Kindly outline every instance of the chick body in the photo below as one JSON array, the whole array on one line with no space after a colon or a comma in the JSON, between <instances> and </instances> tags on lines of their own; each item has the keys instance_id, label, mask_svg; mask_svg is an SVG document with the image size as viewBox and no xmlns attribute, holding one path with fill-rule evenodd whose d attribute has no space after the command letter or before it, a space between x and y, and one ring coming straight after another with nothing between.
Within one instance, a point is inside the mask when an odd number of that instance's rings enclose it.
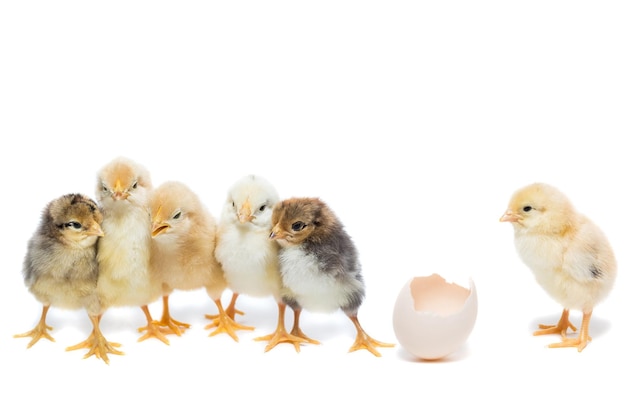
<instances>
[{"instance_id":1,"label":"chick body","mask_svg":"<svg viewBox=\"0 0 626 417\"><path fill-rule=\"evenodd\" d=\"M47 331L53 329L46 324L46 315L50 306L72 310L85 309L94 326L92 334L85 342L68 348L72 350L82 347L87 347L91 349L85 357L95 355L108 363L107 353L122 353L113 348L119 344L109 344L102 335L98 325L101 306L97 293L98 265L96 257L96 244L99 237L103 235L101 225L103 218L101 211L93 200L81 194L67 194L48 203L43 212L38 228L29 241L23 265L24 281L29 290L43 306L42 314L38 324L33 330L15 337L32 337L28 347L32 346L43 337L54 340Z\"/></svg>"},{"instance_id":2,"label":"chick body","mask_svg":"<svg viewBox=\"0 0 626 417\"><path fill-rule=\"evenodd\" d=\"M104 214L104 219L102 224L105 235L99 240L97 257L99 264L98 293L102 303L103 311L111 307L140 306L146 317L147 326L139 329L146 332L139 340L155 337L167 344L170 344L150 315L148 305L159 299L162 294L161 283L157 280L152 278L150 273L151 239L152 228L148 208L148 194L152 188L150 174L143 166L125 157L120 157L111 161L99 171L96 192Z\"/></svg>"},{"instance_id":3,"label":"chick body","mask_svg":"<svg viewBox=\"0 0 626 417\"><path fill-rule=\"evenodd\" d=\"M244 314L235 309L236 299L242 294L254 297L272 297L278 305L279 317L284 315L285 305L281 299L281 278L278 257L278 245L268 238L271 227L272 208L279 200L278 193L274 186L265 178L255 175L247 175L236 181L230 188L220 217L215 255L222 266L227 283L233 294L231 301L225 312L234 319L236 313ZM267 340L273 338L275 334L255 338L259 340ZM254 326L246 328L252 330Z\"/></svg>"},{"instance_id":4,"label":"chick body","mask_svg":"<svg viewBox=\"0 0 626 417\"><path fill-rule=\"evenodd\" d=\"M282 300L294 310L294 324L291 334L311 342L318 342L304 335L299 326L299 316L302 309L323 312L333 312L340 309L348 316L355 326L358 335L350 351L365 349L380 357L377 347L391 347L395 345L377 341L365 333L358 320L358 311L365 297L365 287L357 249L338 217L324 202L317 198L292 198L278 203L273 211L271 239L276 240L280 245L279 260L283 283ZM297 349L299 344L294 343Z\"/></svg>"},{"instance_id":5,"label":"chick body","mask_svg":"<svg viewBox=\"0 0 626 417\"><path fill-rule=\"evenodd\" d=\"M512 222L514 230L514 243L520 258L533 274L538 284L556 301L564 308L561 317L557 325L541 325L535 335L560 333L564 341L549 345L553 347L577 347L579 351L583 350L591 339L588 335L589 322L593 308L607 297L613 287L617 272L617 265L614 253L607 238L600 228L587 217L577 211L570 201L561 191L550 185L541 183L535 183L517 190L511 198L508 208L500 221ZM569 321L569 312L572 308L583 312L583 324L578 338L571 339L566 337L567 328L577 329Z\"/></svg>"},{"instance_id":6,"label":"chick body","mask_svg":"<svg viewBox=\"0 0 626 417\"><path fill-rule=\"evenodd\" d=\"M175 320L170 316L168 304L169 295L175 290L193 290L204 288L218 308L219 314L215 322L217 328L211 335L226 332L236 340L238 339L234 331L240 327L225 312L221 303L221 296L227 285L221 266L215 256L217 228L216 220L193 191L183 183L176 181L169 181L159 186L151 193L150 204L152 222L153 250L150 267L153 278L163 283L163 315L160 321L160 326L165 326L178 334L190 325Z\"/></svg>"}]
</instances>

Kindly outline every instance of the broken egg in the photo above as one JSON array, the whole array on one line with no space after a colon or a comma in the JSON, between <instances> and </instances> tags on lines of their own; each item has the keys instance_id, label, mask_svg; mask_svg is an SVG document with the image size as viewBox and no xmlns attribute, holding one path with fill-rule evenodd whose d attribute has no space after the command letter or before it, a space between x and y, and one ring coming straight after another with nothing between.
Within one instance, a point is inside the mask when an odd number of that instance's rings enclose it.
<instances>
[{"instance_id":1,"label":"broken egg","mask_svg":"<svg viewBox=\"0 0 626 417\"><path fill-rule=\"evenodd\" d=\"M394 307L393 318L393 327L398 341L402 347L410 353L419 358L430 360L440 359L458 350L468 338L475 324L477 313L477 296L475 286L470 278L468 288L447 281L436 273L430 276L416 277L409 280L400 291Z\"/></svg>"}]
</instances>

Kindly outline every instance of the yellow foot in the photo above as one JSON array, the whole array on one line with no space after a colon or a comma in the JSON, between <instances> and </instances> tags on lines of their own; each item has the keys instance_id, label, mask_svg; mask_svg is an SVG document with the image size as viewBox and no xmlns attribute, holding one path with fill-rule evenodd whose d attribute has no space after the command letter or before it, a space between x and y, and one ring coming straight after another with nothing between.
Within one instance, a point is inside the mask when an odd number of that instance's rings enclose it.
<instances>
[{"instance_id":1,"label":"yellow foot","mask_svg":"<svg viewBox=\"0 0 626 417\"><path fill-rule=\"evenodd\" d=\"M152 337L156 338L168 345L170 344L168 339L160 329L159 322L155 321L150 321L147 325L138 329L139 332L144 332L146 333L137 340L140 342Z\"/></svg>"},{"instance_id":2,"label":"yellow foot","mask_svg":"<svg viewBox=\"0 0 626 417\"><path fill-rule=\"evenodd\" d=\"M32 339L27 346L27 349L31 347L42 338L45 338L55 343L55 339L47 332L53 330L53 327L47 325L43 322L40 322L37 326L28 332L20 334L14 335L15 338L31 337Z\"/></svg>"},{"instance_id":3,"label":"yellow foot","mask_svg":"<svg viewBox=\"0 0 626 417\"><path fill-rule=\"evenodd\" d=\"M356 339L353 345L349 350L349 352L353 352L362 349L366 349L373 354L378 357L382 356L381 355L376 348L379 347L394 347L394 344L380 342L363 333L364 334L358 334Z\"/></svg>"},{"instance_id":4,"label":"yellow foot","mask_svg":"<svg viewBox=\"0 0 626 417\"><path fill-rule=\"evenodd\" d=\"M206 330L214 328L216 329L208 335L211 337L221 333L227 333L234 340L238 342L239 340L234 331L241 330L254 330L255 328L251 326L242 325L234 321L231 317L226 314L222 315L223 316L217 315L213 317L215 317L211 323L205 326Z\"/></svg>"},{"instance_id":5,"label":"yellow foot","mask_svg":"<svg viewBox=\"0 0 626 417\"><path fill-rule=\"evenodd\" d=\"M114 342L108 342L101 334L97 335L93 333L84 341L78 344L66 348L66 351L71 351L85 348L90 350L84 355L83 359L95 355L98 359L102 359L105 363L109 364L108 354L123 355L125 354L123 352L116 349L122 345Z\"/></svg>"},{"instance_id":6,"label":"yellow foot","mask_svg":"<svg viewBox=\"0 0 626 417\"><path fill-rule=\"evenodd\" d=\"M593 339L590 337L585 338L580 337L576 338L564 338L562 342L549 344L548 347L552 348L573 347L577 348L578 352L581 352L587 345L588 341L590 341Z\"/></svg>"},{"instance_id":7,"label":"yellow foot","mask_svg":"<svg viewBox=\"0 0 626 417\"><path fill-rule=\"evenodd\" d=\"M235 309L231 310L233 311L226 310L227 316L234 320L236 314L242 315L246 315L243 311ZM215 315L205 314L205 318L212 320L219 319L220 315L219 314Z\"/></svg>"},{"instance_id":8,"label":"yellow foot","mask_svg":"<svg viewBox=\"0 0 626 417\"><path fill-rule=\"evenodd\" d=\"M256 341L269 341L265 349L265 353L269 351L279 344L282 343L291 343L294 347L297 352L300 352L300 343L308 343L319 344L319 342L313 339L307 337L300 332L302 335L302 337L292 333L288 333L283 330L278 330L273 333L265 336L261 336L254 339Z\"/></svg>"},{"instance_id":9,"label":"yellow foot","mask_svg":"<svg viewBox=\"0 0 626 417\"><path fill-rule=\"evenodd\" d=\"M541 335L556 334L560 334L564 339L568 329L572 329L574 332L578 329L568 321L566 325L557 324L555 325L551 325L539 324L539 330L537 330L532 334L536 336Z\"/></svg>"},{"instance_id":10,"label":"yellow foot","mask_svg":"<svg viewBox=\"0 0 626 417\"><path fill-rule=\"evenodd\" d=\"M170 334L175 334L180 337L184 332L186 330L190 328L190 324L180 322L170 317L166 318L162 318L157 324L163 329L165 333Z\"/></svg>"}]
</instances>

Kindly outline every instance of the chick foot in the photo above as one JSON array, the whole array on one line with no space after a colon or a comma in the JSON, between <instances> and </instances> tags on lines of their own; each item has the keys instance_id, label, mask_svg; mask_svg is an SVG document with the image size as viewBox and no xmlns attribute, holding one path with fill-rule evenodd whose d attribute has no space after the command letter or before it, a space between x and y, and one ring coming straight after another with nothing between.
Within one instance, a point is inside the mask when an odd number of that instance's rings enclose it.
<instances>
[{"instance_id":1,"label":"chick foot","mask_svg":"<svg viewBox=\"0 0 626 417\"><path fill-rule=\"evenodd\" d=\"M566 335L568 328L571 328L574 332L578 329L570 323L569 318L569 310L564 309L558 323L555 325L551 325L539 324L539 330L536 330L533 334L534 336L552 334L560 334L563 339L566 339Z\"/></svg>"},{"instance_id":2,"label":"chick foot","mask_svg":"<svg viewBox=\"0 0 626 417\"><path fill-rule=\"evenodd\" d=\"M109 364L108 354L123 355L125 354L115 348L121 347L121 344L107 341L99 329L100 316L90 316L90 320L92 321L93 329L89 337L84 341L78 344L66 348L66 351L71 351L85 348L90 350L82 357L85 359L91 356L95 355L98 359L102 359L105 363Z\"/></svg>"},{"instance_id":3,"label":"chick foot","mask_svg":"<svg viewBox=\"0 0 626 417\"><path fill-rule=\"evenodd\" d=\"M588 335L588 328L591 315L591 312L588 313L583 313L583 317L582 322L581 331L578 338L563 338L562 342L550 344L547 346L551 348L572 347L576 347L579 353L586 347L588 342L593 339Z\"/></svg>"},{"instance_id":4,"label":"chick foot","mask_svg":"<svg viewBox=\"0 0 626 417\"><path fill-rule=\"evenodd\" d=\"M242 315L246 315L243 311L235 309L235 304L239 294L235 293L234 293L228 306L225 311L228 316L229 317L234 320L236 314ZM220 315L212 315L207 314L204 316L208 319L213 320L220 318Z\"/></svg>"},{"instance_id":5,"label":"chick foot","mask_svg":"<svg viewBox=\"0 0 626 417\"><path fill-rule=\"evenodd\" d=\"M369 336L362 328L356 316L349 316L350 319L354 324L357 330L357 335L355 341L349 350L349 352L353 352L362 349L366 349L373 354L378 357L382 356L381 355L376 348L379 347L394 347L395 344L381 342Z\"/></svg>"},{"instance_id":6,"label":"chick foot","mask_svg":"<svg viewBox=\"0 0 626 417\"><path fill-rule=\"evenodd\" d=\"M205 326L205 329L216 328L213 332L209 334L209 337L222 333L226 333L237 342L240 341L234 331L241 330L254 330L254 327L242 325L238 323L231 317L227 313L223 308L220 300L219 299L214 301L220 314L211 316L213 319L212 323ZM205 316L209 319L209 314Z\"/></svg>"},{"instance_id":7,"label":"chick foot","mask_svg":"<svg viewBox=\"0 0 626 417\"><path fill-rule=\"evenodd\" d=\"M163 296L163 311L162 316L158 324L161 328L168 329L165 331L169 334L175 334L180 337L184 331L190 328L190 324L180 322L172 318L169 311L169 296Z\"/></svg>"},{"instance_id":8,"label":"chick foot","mask_svg":"<svg viewBox=\"0 0 626 417\"><path fill-rule=\"evenodd\" d=\"M43 306L42 314L38 323L33 329L25 333L14 335L15 338L31 337L32 339L27 346L29 349L43 337L55 343L55 339L47 332L53 330L53 327L47 325L45 321L49 306Z\"/></svg>"},{"instance_id":9,"label":"chick foot","mask_svg":"<svg viewBox=\"0 0 626 417\"><path fill-rule=\"evenodd\" d=\"M169 346L169 340L165 336L161 330L159 322L152 319L152 318L146 305L141 307L146 317L147 321L147 325L138 329L139 333L146 332L137 340L140 342L152 337L156 338Z\"/></svg>"},{"instance_id":10,"label":"chick foot","mask_svg":"<svg viewBox=\"0 0 626 417\"><path fill-rule=\"evenodd\" d=\"M274 333L268 335L255 338L254 341L268 341L265 352L269 351L277 345L281 343L292 343L297 352L300 352L300 343L306 343L319 344L320 342L306 336L299 328L299 320L300 310L294 310L294 325L291 333L287 332L284 325L284 315L286 306L283 304L279 304L279 315L277 327Z\"/></svg>"}]
</instances>

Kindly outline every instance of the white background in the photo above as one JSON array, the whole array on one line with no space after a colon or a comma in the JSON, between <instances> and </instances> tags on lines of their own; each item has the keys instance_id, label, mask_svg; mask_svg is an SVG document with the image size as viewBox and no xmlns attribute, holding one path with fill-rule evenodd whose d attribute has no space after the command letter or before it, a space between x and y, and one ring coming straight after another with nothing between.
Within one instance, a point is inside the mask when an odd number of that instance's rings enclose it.
<instances>
[{"instance_id":1,"label":"white background","mask_svg":"<svg viewBox=\"0 0 626 417\"><path fill-rule=\"evenodd\" d=\"M497 222L514 190L533 181L549 182L566 192L577 207L604 228L621 262L625 251L623 144L626 132L626 12L623 2L535 1L334 1L172 2L6 1L0 7L0 117L2 200L2 290L0 294L0 379L4 388L0 410L92 415L184 413L188 415L272 413L312 415L368 412L386 415L521 415L574 414L624 415L623 385L612 382L626 370L624 350L626 286L620 276L610 297L595 309L590 329L593 340L584 351L545 348L558 337L530 335L539 322L556 321L562 308L544 294L514 251L511 225ZM240 332L239 344L224 335L208 338L203 314L216 311L204 292L176 293L170 299L174 316L193 325L183 337L170 336L170 347L155 340L136 343L144 318L138 308L116 309L103 316L102 329L109 340L122 343L125 356L111 356L110 364L63 349L86 338L91 326L84 312L51 310L48 320L57 343L43 340L26 350L27 340L11 337L33 327L41 308L23 285L20 265L44 204L68 191L94 195L96 170L120 154L148 167L155 185L172 178L189 184L217 217L229 186L241 176L254 172L271 180L282 196L321 196L340 217L359 248L368 293L359 315L365 330L380 341L396 342L391 317L397 293L410 277L436 272L464 286L471 276L478 290L479 310L475 328L463 348L439 363L415 360L400 347L381 349L381 359L363 351L347 354L354 337L353 325L342 315L303 314L302 329L323 344L304 346L299 354L284 343L268 353L252 338L273 331L277 312L272 300L241 297L239 307L248 313L239 321L256 327L255 332ZM150 306L154 316L160 316L160 303Z\"/></svg>"}]
</instances>

